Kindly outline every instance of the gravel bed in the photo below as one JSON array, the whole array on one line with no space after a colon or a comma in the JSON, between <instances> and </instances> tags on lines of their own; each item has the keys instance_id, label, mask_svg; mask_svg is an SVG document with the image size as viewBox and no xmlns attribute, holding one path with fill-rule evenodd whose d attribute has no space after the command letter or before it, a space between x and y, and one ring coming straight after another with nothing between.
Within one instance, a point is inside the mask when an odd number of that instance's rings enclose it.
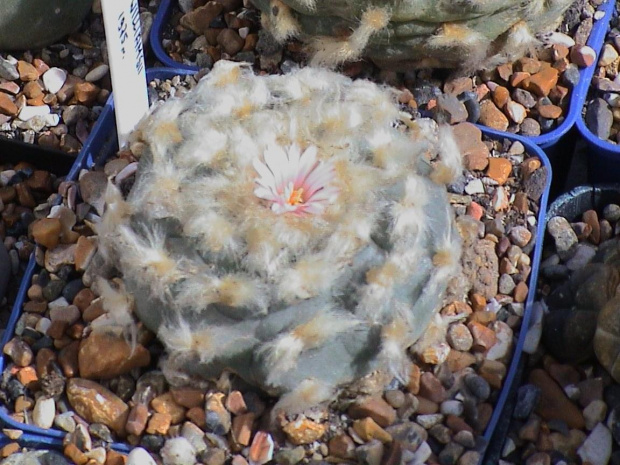
<instances>
[{"instance_id":1,"label":"gravel bed","mask_svg":"<svg viewBox=\"0 0 620 465\"><path fill-rule=\"evenodd\" d=\"M586 125L593 134L599 138L617 144L620 140L620 82L619 73L620 59L619 55L620 49L620 30L618 26L618 19L616 15L611 22L605 43L600 53L596 71L591 84L589 97L585 108L584 115Z\"/></svg>"},{"instance_id":2,"label":"gravel bed","mask_svg":"<svg viewBox=\"0 0 620 465\"><path fill-rule=\"evenodd\" d=\"M477 463L485 444L481 436L487 426L510 362L524 310L540 199L544 189L547 174L539 159L528 156L520 142L483 140L478 128L466 122L454 126L467 165L462 181L450 187L450 197L465 244L462 278L454 280L432 343L422 352L411 349L412 373L406 387L393 380L387 390L368 397L343 399L327 408L310 410L293 417L270 418L271 400L234 377L224 377L206 389L169 387L156 365L163 348L147 330L138 330L137 345L133 351L123 335L95 332L91 329L106 322L101 300L90 287L97 275L105 272L93 230L103 206L103 191L110 175L126 194L131 189L135 159L130 151L121 152L100 169L82 172L78 181L61 183L58 191L63 200L50 216L36 220L30 231L38 243L35 256L42 268L34 277L13 339L2 349L8 358L0 386L4 401L16 421L66 431L64 455L79 464L95 456L117 458L107 447L112 440L123 440L136 447L126 463L143 465L152 460L145 450L168 464L194 463L174 456L188 457L205 464L264 463L273 458L279 463L317 463L323 461L367 463ZM151 99L181 94L196 83L192 77L177 77L151 84ZM0 455L18 452L14 444ZM17 439L20 430L5 431ZM114 278L115 285L122 286L122 278Z\"/></svg>"},{"instance_id":3,"label":"gravel bed","mask_svg":"<svg viewBox=\"0 0 620 465\"><path fill-rule=\"evenodd\" d=\"M564 21L555 33L542 38L542 46L535 56L521 59L472 76L446 77L446 73L424 70L401 73L382 71L365 61L346 64L340 70L350 77L368 78L410 91L410 103L421 111L439 112L452 124L464 121L478 122L494 129L535 137L557 128L566 118L572 89L580 81L579 69L593 63L597 53L586 44L593 26L602 17L595 11L603 0L582 1L566 13ZM219 59L229 59L251 63L258 69L269 72L285 72L296 64L305 65L305 60L300 43L292 41L283 46L274 43L269 34L260 29L260 13L249 4L238 1L207 2L174 1L171 18L164 29L162 44L169 56L180 63L208 69Z\"/></svg>"},{"instance_id":4,"label":"gravel bed","mask_svg":"<svg viewBox=\"0 0 620 465\"><path fill-rule=\"evenodd\" d=\"M38 50L31 50L15 54L0 53L0 137L18 140L77 155L85 142L111 91L111 84L100 1L95 1L91 11L78 30L63 41ZM140 1L143 33L143 40L147 40L155 11L159 4L158 0Z\"/></svg>"},{"instance_id":5,"label":"gravel bed","mask_svg":"<svg viewBox=\"0 0 620 465\"><path fill-rule=\"evenodd\" d=\"M522 384L518 389L516 404L512 417L509 434L503 446L502 457L505 464L588 463L595 465L614 464L620 461L619 385L595 358L592 341L598 320L598 331L608 331L611 335L617 327L617 306L615 298L617 279L617 255L620 226L620 205L608 204L601 211L589 210L572 223L562 217L549 218L547 229L552 238L546 243L538 287L540 299L534 306L533 318L534 324L528 335L529 342L526 350L531 353ZM599 343L606 358L613 357L617 336L612 336L607 345Z\"/></svg>"},{"instance_id":6,"label":"gravel bed","mask_svg":"<svg viewBox=\"0 0 620 465\"><path fill-rule=\"evenodd\" d=\"M58 178L55 174L40 169L29 163L20 163L13 165L0 162L0 237L9 254L11 266L11 272L5 298L0 304L0 328L5 327L21 281L31 254L35 247L34 241L28 235L29 226L37 219L43 218L49 214L51 206L58 197L57 190L62 178Z\"/></svg>"}]
</instances>

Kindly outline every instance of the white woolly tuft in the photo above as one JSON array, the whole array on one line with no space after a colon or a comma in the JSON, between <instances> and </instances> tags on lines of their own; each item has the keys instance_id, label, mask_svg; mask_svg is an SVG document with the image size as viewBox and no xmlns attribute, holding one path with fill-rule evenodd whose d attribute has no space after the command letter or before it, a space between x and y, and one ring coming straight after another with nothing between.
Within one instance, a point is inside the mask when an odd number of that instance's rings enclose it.
<instances>
[{"instance_id":1,"label":"white woolly tuft","mask_svg":"<svg viewBox=\"0 0 620 465\"><path fill-rule=\"evenodd\" d=\"M298 357L304 349L304 341L295 335L288 333L279 336L272 342L264 346L261 350L268 353L267 360L268 365L277 372L284 372L295 367Z\"/></svg>"},{"instance_id":2,"label":"white woolly tuft","mask_svg":"<svg viewBox=\"0 0 620 465\"><path fill-rule=\"evenodd\" d=\"M296 414L301 413L322 403L334 399L336 394L336 388L328 384L315 379L306 379L299 384L296 389L283 395L274 406L272 412L274 418L278 413L283 411L292 414Z\"/></svg>"},{"instance_id":3,"label":"white woolly tuft","mask_svg":"<svg viewBox=\"0 0 620 465\"><path fill-rule=\"evenodd\" d=\"M407 384L408 380L411 361L408 357L406 351L407 347L411 344L409 328L405 321L398 320L394 320L382 328L381 343L379 358L389 369L391 373L403 384Z\"/></svg>"},{"instance_id":4,"label":"white woolly tuft","mask_svg":"<svg viewBox=\"0 0 620 465\"><path fill-rule=\"evenodd\" d=\"M438 129L439 144L438 148L439 156L438 166L441 168L435 167L435 171L431 176L435 182L439 183L448 184L452 183L462 176L463 168L461 152L454 137L452 129L449 125L440 125Z\"/></svg>"},{"instance_id":5,"label":"white woolly tuft","mask_svg":"<svg viewBox=\"0 0 620 465\"><path fill-rule=\"evenodd\" d=\"M271 13L268 20L268 26L276 41L283 42L290 38L296 37L300 33L301 28L290 7L281 1L279 0L270 0L270 9ZM277 14L272 13L276 10Z\"/></svg>"}]
</instances>

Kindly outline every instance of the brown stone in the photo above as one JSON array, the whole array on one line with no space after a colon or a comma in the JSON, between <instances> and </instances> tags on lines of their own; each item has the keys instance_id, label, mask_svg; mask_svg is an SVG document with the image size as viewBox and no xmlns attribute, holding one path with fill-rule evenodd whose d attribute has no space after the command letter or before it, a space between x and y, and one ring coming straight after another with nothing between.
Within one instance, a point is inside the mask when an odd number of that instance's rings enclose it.
<instances>
[{"instance_id":1,"label":"brown stone","mask_svg":"<svg viewBox=\"0 0 620 465\"><path fill-rule=\"evenodd\" d=\"M424 397L418 397L418 405L416 413L421 415L430 414L434 414L439 411L439 407L438 403L436 403Z\"/></svg>"},{"instance_id":2,"label":"brown stone","mask_svg":"<svg viewBox=\"0 0 620 465\"><path fill-rule=\"evenodd\" d=\"M541 117L551 119L556 119L563 115L563 110L559 106L553 105L542 105L538 107L538 112Z\"/></svg>"},{"instance_id":3,"label":"brown stone","mask_svg":"<svg viewBox=\"0 0 620 465\"><path fill-rule=\"evenodd\" d=\"M91 423L101 423L107 426L117 433L121 438L125 433L125 426L130 408L118 397L113 393L99 384L89 380L78 378L72 378L67 381L66 388L66 392L69 402L78 414Z\"/></svg>"},{"instance_id":4,"label":"brown stone","mask_svg":"<svg viewBox=\"0 0 620 465\"><path fill-rule=\"evenodd\" d=\"M472 351L478 351L483 352L488 350L496 343L497 339L494 331L479 323L474 321L470 321L467 325L473 337L474 343L473 341Z\"/></svg>"},{"instance_id":5,"label":"brown stone","mask_svg":"<svg viewBox=\"0 0 620 465\"><path fill-rule=\"evenodd\" d=\"M420 384L421 371L419 367L415 364L410 365L409 377L407 387L408 391L416 396L419 392Z\"/></svg>"},{"instance_id":6,"label":"brown stone","mask_svg":"<svg viewBox=\"0 0 620 465\"><path fill-rule=\"evenodd\" d=\"M547 368L549 375L563 388L567 386L572 384L576 384L580 381L581 377L578 371L573 366L566 364L554 363L550 363Z\"/></svg>"},{"instance_id":7,"label":"brown stone","mask_svg":"<svg viewBox=\"0 0 620 465\"><path fill-rule=\"evenodd\" d=\"M361 402L352 404L349 408L348 411L349 416L353 419L361 419L367 417L372 418L376 423L382 427L390 426L396 419L396 411L381 397L376 396L363 399Z\"/></svg>"},{"instance_id":8,"label":"brown stone","mask_svg":"<svg viewBox=\"0 0 620 465\"><path fill-rule=\"evenodd\" d=\"M32 391L37 391L36 385L37 386L39 380L34 367L32 366L28 366L20 369L17 373L16 378L20 383L28 388Z\"/></svg>"},{"instance_id":9,"label":"brown stone","mask_svg":"<svg viewBox=\"0 0 620 465\"><path fill-rule=\"evenodd\" d=\"M547 373L541 369L535 369L530 373L529 382L540 388L541 392L541 396L536 408L536 413L546 420L562 420L571 428L583 429L585 426L584 418L579 408L568 399L563 391Z\"/></svg>"},{"instance_id":10,"label":"brown stone","mask_svg":"<svg viewBox=\"0 0 620 465\"><path fill-rule=\"evenodd\" d=\"M446 362L451 372L457 372L468 366L470 366L477 362L475 356L468 352L464 352L455 350L451 350L446 360Z\"/></svg>"},{"instance_id":11,"label":"brown stone","mask_svg":"<svg viewBox=\"0 0 620 465\"><path fill-rule=\"evenodd\" d=\"M468 431L472 434L474 432L472 427L466 423L464 419L455 415L446 415L445 423L448 428L455 434L461 431Z\"/></svg>"},{"instance_id":12,"label":"brown stone","mask_svg":"<svg viewBox=\"0 0 620 465\"><path fill-rule=\"evenodd\" d=\"M31 364L33 359L33 352L29 345L18 337L14 337L4 345L3 352L6 355L18 366L25 367Z\"/></svg>"},{"instance_id":13,"label":"brown stone","mask_svg":"<svg viewBox=\"0 0 620 465\"><path fill-rule=\"evenodd\" d=\"M12 442L0 448L0 456L1 458L5 458L13 454L18 452L21 448L21 446L16 442Z\"/></svg>"},{"instance_id":14,"label":"brown stone","mask_svg":"<svg viewBox=\"0 0 620 465\"><path fill-rule=\"evenodd\" d=\"M497 184L503 185L505 184L512 171L512 163L508 159L501 157L491 157L488 161L487 177L488 176L499 183Z\"/></svg>"},{"instance_id":15,"label":"brown stone","mask_svg":"<svg viewBox=\"0 0 620 465\"><path fill-rule=\"evenodd\" d=\"M125 428L128 434L139 436L144 432L148 419L149 412L147 406L143 404L137 404L132 407L128 415L128 416Z\"/></svg>"},{"instance_id":16,"label":"brown stone","mask_svg":"<svg viewBox=\"0 0 620 465\"><path fill-rule=\"evenodd\" d=\"M340 434L330 439L328 446L329 454L336 457L346 459L351 459L355 457L355 444L349 436L345 434Z\"/></svg>"},{"instance_id":17,"label":"brown stone","mask_svg":"<svg viewBox=\"0 0 620 465\"><path fill-rule=\"evenodd\" d=\"M35 170L32 176L25 181L28 186L32 189L36 191L51 192L53 188L51 175L48 171L40 170Z\"/></svg>"},{"instance_id":18,"label":"brown stone","mask_svg":"<svg viewBox=\"0 0 620 465\"><path fill-rule=\"evenodd\" d=\"M503 108L510 99L510 92L506 87L502 86L497 86L492 93L492 97L494 102L499 109Z\"/></svg>"},{"instance_id":19,"label":"brown stone","mask_svg":"<svg viewBox=\"0 0 620 465\"><path fill-rule=\"evenodd\" d=\"M0 91L2 91L13 95L17 95L20 91L21 89L19 85L15 82L11 81L7 81L3 79L0 78Z\"/></svg>"},{"instance_id":20,"label":"brown stone","mask_svg":"<svg viewBox=\"0 0 620 465\"><path fill-rule=\"evenodd\" d=\"M222 12L223 7L220 3L213 1L206 2L206 4L191 11L182 16L179 23L184 27L192 30L195 34L200 35L204 34L208 30L210 23Z\"/></svg>"},{"instance_id":21,"label":"brown stone","mask_svg":"<svg viewBox=\"0 0 620 465\"><path fill-rule=\"evenodd\" d=\"M512 87L517 87L525 80L531 77L531 74L526 72L514 72L511 76L509 82Z\"/></svg>"},{"instance_id":22,"label":"brown stone","mask_svg":"<svg viewBox=\"0 0 620 465\"><path fill-rule=\"evenodd\" d=\"M419 396L423 397L436 403L440 403L444 401L446 397L445 389L439 380L432 373L428 372L424 372L421 376L420 381L420 385Z\"/></svg>"},{"instance_id":23,"label":"brown stone","mask_svg":"<svg viewBox=\"0 0 620 465\"><path fill-rule=\"evenodd\" d=\"M174 388L170 390L173 398L176 403L184 407L189 409L200 406L204 405L205 399L205 394L202 390L193 388L185 387L180 388Z\"/></svg>"},{"instance_id":24,"label":"brown stone","mask_svg":"<svg viewBox=\"0 0 620 465\"><path fill-rule=\"evenodd\" d=\"M37 80L39 78L39 74L36 68L31 64L23 60L19 60L17 64L17 69L20 76L20 80L24 81L24 82Z\"/></svg>"},{"instance_id":25,"label":"brown stone","mask_svg":"<svg viewBox=\"0 0 620 465\"><path fill-rule=\"evenodd\" d=\"M480 122L486 126L501 131L506 131L508 127L509 123L508 119L491 100L483 100L480 105Z\"/></svg>"},{"instance_id":26,"label":"brown stone","mask_svg":"<svg viewBox=\"0 0 620 465\"><path fill-rule=\"evenodd\" d=\"M584 212L582 216L583 221L589 225L592 229L591 234L590 232L589 239L595 244L599 244L600 240L600 224L597 212L594 210L589 210Z\"/></svg>"},{"instance_id":27,"label":"brown stone","mask_svg":"<svg viewBox=\"0 0 620 465\"><path fill-rule=\"evenodd\" d=\"M226 28L222 30L217 37L217 41L223 51L232 57L234 55L243 49L245 42L239 35L235 30Z\"/></svg>"},{"instance_id":28,"label":"brown stone","mask_svg":"<svg viewBox=\"0 0 620 465\"><path fill-rule=\"evenodd\" d=\"M513 205L516 210L521 213L527 213L529 210L529 201L526 192L516 192L514 200Z\"/></svg>"},{"instance_id":29,"label":"brown stone","mask_svg":"<svg viewBox=\"0 0 620 465\"><path fill-rule=\"evenodd\" d=\"M500 78L504 80L504 81L508 81L513 72L513 67L512 63L507 63L497 67L497 72Z\"/></svg>"},{"instance_id":30,"label":"brown stone","mask_svg":"<svg viewBox=\"0 0 620 465\"><path fill-rule=\"evenodd\" d=\"M11 98L7 94L0 92L0 114L6 115L11 117L15 117L18 112L18 107Z\"/></svg>"},{"instance_id":31,"label":"brown stone","mask_svg":"<svg viewBox=\"0 0 620 465\"><path fill-rule=\"evenodd\" d=\"M189 409L186 413L186 417L195 424L204 430L206 427L206 415L205 410L201 407L194 407Z\"/></svg>"},{"instance_id":32,"label":"brown stone","mask_svg":"<svg viewBox=\"0 0 620 465\"><path fill-rule=\"evenodd\" d=\"M528 57L523 57L516 61L514 68L518 71L527 72L525 73L534 74L540 71L541 67L540 61L536 59Z\"/></svg>"},{"instance_id":33,"label":"brown stone","mask_svg":"<svg viewBox=\"0 0 620 465\"><path fill-rule=\"evenodd\" d=\"M82 317L84 321L88 323L93 321L100 316L106 313L103 307L103 299L99 298L93 301L83 312Z\"/></svg>"},{"instance_id":34,"label":"brown stone","mask_svg":"<svg viewBox=\"0 0 620 465\"><path fill-rule=\"evenodd\" d=\"M327 426L313 421L307 418L303 417L295 421L287 423L283 428L283 430L290 442L297 445L309 444L322 438L325 434L327 430ZM234 421L233 423L233 432L234 430Z\"/></svg>"},{"instance_id":35,"label":"brown stone","mask_svg":"<svg viewBox=\"0 0 620 465\"><path fill-rule=\"evenodd\" d=\"M80 345L80 341L75 341L60 350L58 357L58 362L62 369L65 376L69 378L77 376L80 376L78 358L78 353Z\"/></svg>"},{"instance_id":36,"label":"brown stone","mask_svg":"<svg viewBox=\"0 0 620 465\"><path fill-rule=\"evenodd\" d=\"M56 218L44 218L35 222L32 227L32 235L35 241L47 248L54 248L59 242L62 226L60 220Z\"/></svg>"},{"instance_id":37,"label":"brown stone","mask_svg":"<svg viewBox=\"0 0 620 465\"><path fill-rule=\"evenodd\" d=\"M52 350L48 348L42 348L37 352L36 357L35 365L37 374L39 378L46 376L49 372L51 362L56 361L56 353Z\"/></svg>"},{"instance_id":38,"label":"brown stone","mask_svg":"<svg viewBox=\"0 0 620 465\"><path fill-rule=\"evenodd\" d=\"M392 441L392 436L382 428L370 417L359 420L355 420L353 423L353 429L361 439L367 442L376 439L384 443L388 443Z\"/></svg>"},{"instance_id":39,"label":"brown stone","mask_svg":"<svg viewBox=\"0 0 620 465\"><path fill-rule=\"evenodd\" d=\"M74 464L79 465L86 465L89 460L87 456L73 443L68 443L64 448L63 452L65 456L71 460Z\"/></svg>"},{"instance_id":40,"label":"brown stone","mask_svg":"<svg viewBox=\"0 0 620 465\"><path fill-rule=\"evenodd\" d=\"M127 457L117 452L112 449L108 449L106 453L106 460L104 464L105 465L125 465L127 460Z\"/></svg>"},{"instance_id":41,"label":"brown stone","mask_svg":"<svg viewBox=\"0 0 620 465\"><path fill-rule=\"evenodd\" d=\"M482 142L482 134L479 128L469 122L465 122L453 126L453 134L462 155L465 168L469 170L484 170L488 164L489 152L487 145Z\"/></svg>"},{"instance_id":42,"label":"brown stone","mask_svg":"<svg viewBox=\"0 0 620 465\"><path fill-rule=\"evenodd\" d=\"M42 87L35 81L30 81L24 85L23 90L24 93L28 99L33 99L38 97L42 97L43 93Z\"/></svg>"},{"instance_id":43,"label":"brown stone","mask_svg":"<svg viewBox=\"0 0 620 465\"><path fill-rule=\"evenodd\" d=\"M111 333L93 332L80 345L78 358L81 377L88 379L110 379L129 372L134 368L147 366L150 362L150 352L140 344L133 346L122 337Z\"/></svg>"},{"instance_id":44,"label":"brown stone","mask_svg":"<svg viewBox=\"0 0 620 465\"><path fill-rule=\"evenodd\" d=\"M553 87L557 84L559 73L557 69L551 68L546 68L535 74L523 81L522 86L524 89L534 93L540 97L547 96Z\"/></svg>"},{"instance_id":45,"label":"brown stone","mask_svg":"<svg viewBox=\"0 0 620 465\"><path fill-rule=\"evenodd\" d=\"M148 422L146 429L146 434L157 434L164 435L169 431L171 424L171 418L170 414L165 413L161 413L155 412L151 417Z\"/></svg>"},{"instance_id":46,"label":"brown stone","mask_svg":"<svg viewBox=\"0 0 620 465\"><path fill-rule=\"evenodd\" d=\"M74 91L74 99L79 103L84 105L89 106L95 103L100 90L98 86L90 82L80 82L75 84Z\"/></svg>"},{"instance_id":47,"label":"brown stone","mask_svg":"<svg viewBox=\"0 0 620 465\"><path fill-rule=\"evenodd\" d=\"M64 265L74 265L75 248L75 244L61 244L53 249L47 249L45 253L45 268L49 271L55 273Z\"/></svg>"},{"instance_id":48,"label":"brown stone","mask_svg":"<svg viewBox=\"0 0 620 465\"><path fill-rule=\"evenodd\" d=\"M168 392L155 398L151 402L151 406L156 412L163 413L167 413L171 415L172 424L177 424L182 422L185 417L185 413L186 409L175 402L170 392Z\"/></svg>"},{"instance_id":49,"label":"brown stone","mask_svg":"<svg viewBox=\"0 0 620 465\"><path fill-rule=\"evenodd\" d=\"M239 415L243 414L247 412L247 406L243 397L243 394L237 390L233 390L227 397L225 402L225 406L228 411L235 415Z\"/></svg>"},{"instance_id":50,"label":"brown stone","mask_svg":"<svg viewBox=\"0 0 620 465\"><path fill-rule=\"evenodd\" d=\"M516 286L513 292L513 297L515 302L520 303L522 303L526 301L528 292L528 287L525 281L520 281Z\"/></svg>"},{"instance_id":51,"label":"brown stone","mask_svg":"<svg viewBox=\"0 0 620 465\"><path fill-rule=\"evenodd\" d=\"M74 261L76 270L81 271L85 271L97 251L98 245L98 238L95 236L80 236L78 239L76 244Z\"/></svg>"},{"instance_id":52,"label":"brown stone","mask_svg":"<svg viewBox=\"0 0 620 465\"><path fill-rule=\"evenodd\" d=\"M254 413L249 412L245 414L234 417L232 424L231 432L234 443L244 446L249 445L251 440L253 423L254 423L255 417Z\"/></svg>"},{"instance_id":53,"label":"brown stone","mask_svg":"<svg viewBox=\"0 0 620 465\"><path fill-rule=\"evenodd\" d=\"M84 312L90 305L95 298L95 294L93 292L90 288L84 288L79 291L75 296L72 303L74 305L81 311L79 312Z\"/></svg>"}]
</instances>

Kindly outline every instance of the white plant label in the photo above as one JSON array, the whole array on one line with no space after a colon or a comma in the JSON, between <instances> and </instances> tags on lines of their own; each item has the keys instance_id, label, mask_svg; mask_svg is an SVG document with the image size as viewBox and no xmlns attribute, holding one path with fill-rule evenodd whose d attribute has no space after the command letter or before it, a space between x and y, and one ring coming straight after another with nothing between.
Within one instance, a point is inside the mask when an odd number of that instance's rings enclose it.
<instances>
[{"instance_id":1,"label":"white plant label","mask_svg":"<svg viewBox=\"0 0 620 465\"><path fill-rule=\"evenodd\" d=\"M143 46L141 36L140 12L138 0L101 0L105 30L114 100L118 139L120 148L124 147L131 132L148 110L148 103Z\"/></svg>"}]
</instances>

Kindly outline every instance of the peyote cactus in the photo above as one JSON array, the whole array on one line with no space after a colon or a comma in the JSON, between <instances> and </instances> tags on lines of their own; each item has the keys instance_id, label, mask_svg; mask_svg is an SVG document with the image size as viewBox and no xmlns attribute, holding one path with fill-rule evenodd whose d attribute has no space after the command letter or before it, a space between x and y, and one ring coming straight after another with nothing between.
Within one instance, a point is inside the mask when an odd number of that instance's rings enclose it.
<instances>
[{"instance_id":1,"label":"peyote cactus","mask_svg":"<svg viewBox=\"0 0 620 465\"><path fill-rule=\"evenodd\" d=\"M410 362L405 350L419 338L441 303L448 281L460 264L460 241L444 186L462 174L461 157L449 127L438 127L432 120L412 121L397 108L395 92L366 81L354 81L330 71L307 68L282 76L255 76L247 66L221 60L186 97L165 102L143 121L134 136L133 150L142 153L135 183L126 200L112 183L108 187L106 212L99 227L103 251L123 274L128 291L134 296L136 316L162 340L169 352L164 372L194 378L214 378L229 370L274 395L282 395L279 406L289 411L331 399L335 390L381 369L405 380ZM106 307L117 320L127 324L132 302L102 280L99 284Z\"/></svg>"},{"instance_id":2,"label":"peyote cactus","mask_svg":"<svg viewBox=\"0 0 620 465\"><path fill-rule=\"evenodd\" d=\"M256 4L263 11L262 22L277 40L282 41L295 36L308 43L313 64L335 65L346 61L358 59L362 54L370 58L382 67L403 70L413 67L454 68L466 67L472 70L489 67L518 58L535 47L537 43L536 34L553 30L558 25L563 13L574 0L501 0L497 1L479 0L444 1L430 0L374 1L328 0L256 0Z\"/></svg>"}]
</instances>

